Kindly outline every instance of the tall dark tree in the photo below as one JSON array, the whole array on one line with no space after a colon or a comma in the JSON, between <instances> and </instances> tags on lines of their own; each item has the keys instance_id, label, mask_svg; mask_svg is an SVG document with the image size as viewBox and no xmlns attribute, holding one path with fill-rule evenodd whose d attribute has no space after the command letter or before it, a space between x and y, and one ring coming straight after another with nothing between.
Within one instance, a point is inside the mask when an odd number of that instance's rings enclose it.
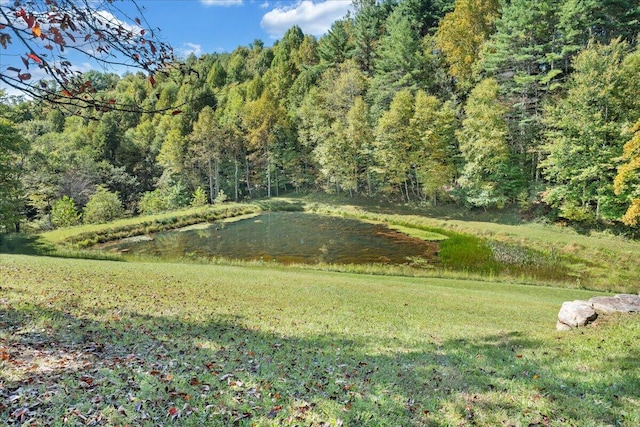
<instances>
[{"instance_id":1,"label":"tall dark tree","mask_svg":"<svg viewBox=\"0 0 640 427\"><path fill-rule=\"evenodd\" d=\"M373 114L378 115L388 108L395 93L403 89L416 89L418 83L417 78L420 70L421 48L421 38L418 31L418 23L416 17L412 14L408 3L400 3L386 20L386 32L380 41L377 51L376 67L371 89L370 96L373 102Z\"/></svg>"},{"instance_id":2,"label":"tall dark tree","mask_svg":"<svg viewBox=\"0 0 640 427\"><path fill-rule=\"evenodd\" d=\"M388 11L384 6L375 0L357 0L353 2L356 10L353 27L353 58L367 75L371 75L374 70L376 55L376 50L379 40L384 32L384 23L387 17Z\"/></svg>"},{"instance_id":3,"label":"tall dark tree","mask_svg":"<svg viewBox=\"0 0 640 427\"><path fill-rule=\"evenodd\" d=\"M331 66L335 66L343 62L347 59L351 58L353 51L353 43L351 39L351 22L347 19L343 19L334 22L328 32L319 40L318 51L320 57L323 63Z\"/></svg>"}]
</instances>

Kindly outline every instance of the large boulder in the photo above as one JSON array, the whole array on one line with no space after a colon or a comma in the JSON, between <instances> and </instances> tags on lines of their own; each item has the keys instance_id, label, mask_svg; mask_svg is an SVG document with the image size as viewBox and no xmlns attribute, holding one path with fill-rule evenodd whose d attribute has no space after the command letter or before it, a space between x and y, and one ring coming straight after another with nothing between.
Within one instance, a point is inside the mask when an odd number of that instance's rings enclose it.
<instances>
[{"instance_id":1,"label":"large boulder","mask_svg":"<svg viewBox=\"0 0 640 427\"><path fill-rule=\"evenodd\" d=\"M619 312L629 313L636 312L640 312L640 291L639 295L627 294L621 294L610 297L593 297L587 301L582 301L578 300L569 302L564 302L558 315L557 330L562 331L584 326L598 318L598 314L607 314Z\"/></svg>"},{"instance_id":2,"label":"large boulder","mask_svg":"<svg viewBox=\"0 0 640 427\"><path fill-rule=\"evenodd\" d=\"M568 301L563 303L558 316L557 330L567 330L567 327L574 328L585 326L597 318L597 313L590 304L584 301L575 300L577 301Z\"/></svg>"},{"instance_id":3,"label":"large boulder","mask_svg":"<svg viewBox=\"0 0 640 427\"><path fill-rule=\"evenodd\" d=\"M597 313L604 314L619 312L631 313L632 312L640 312L640 295L621 294L610 297L604 297L600 296L589 299L588 303L594 308Z\"/></svg>"}]
</instances>

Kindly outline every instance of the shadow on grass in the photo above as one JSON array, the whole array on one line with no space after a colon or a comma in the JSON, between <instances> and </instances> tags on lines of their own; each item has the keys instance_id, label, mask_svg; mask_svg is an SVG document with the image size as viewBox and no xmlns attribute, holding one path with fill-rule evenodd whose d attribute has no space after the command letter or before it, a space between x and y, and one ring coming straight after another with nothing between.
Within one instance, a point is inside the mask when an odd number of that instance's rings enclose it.
<instances>
[{"instance_id":1,"label":"shadow on grass","mask_svg":"<svg viewBox=\"0 0 640 427\"><path fill-rule=\"evenodd\" d=\"M262 199L251 202L258 206L265 211L279 211L300 212L304 211L305 203L301 201L293 200L271 199Z\"/></svg>"},{"instance_id":2,"label":"shadow on grass","mask_svg":"<svg viewBox=\"0 0 640 427\"><path fill-rule=\"evenodd\" d=\"M69 250L60 248L38 236L22 234L0 234L0 254L11 254L37 256L45 256L58 258L79 259L87 259L117 261L125 261L125 259L119 254L87 250Z\"/></svg>"},{"instance_id":3,"label":"shadow on grass","mask_svg":"<svg viewBox=\"0 0 640 427\"><path fill-rule=\"evenodd\" d=\"M347 197L314 192L310 194L290 194L286 196L291 200L301 199L307 203L324 203L337 206L358 206L372 213L394 215L415 215L426 216L446 220L453 220L487 222L506 225L519 225L526 222L520 214L518 207L514 205L499 209L493 208L489 209L464 207L453 203L444 203L432 206L415 202L408 204L404 202L388 200L381 198L370 198L362 196Z\"/></svg>"},{"instance_id":4,"label":"shadow on grass","mask_svg":"<svg viewBox=\"0 0 640 427\"><path fill-rule=\"evenodd\" d=\"M0 307L0 323L4 332L0 337L0 420L4 423L60 424L205 425L393 426L496 425L633 425L634 419L626 419L640 396L639 350L622 343L593 367L568 344L544 342L515 333L439 341L406 351L387 350L393 343L370 342L331 336L289 337L243 325L243 318L221 317L198 323L170 316L153 316L89 310L65 302L67 309L56 308L54 300L47 306ZM590 352L598 353L596 341L587 343ZM84 313L82 318L70 313L71 309ZM603 368L606 374L589 370ZM372 343L385 348L371 349Z\"/></svg>"},{"instance_id":5,"label":"shadow on grass","mask_svg":"<svg viewBox=\"0 0 640 427\"><path fill-rule=\"evenodd\" d=\"M40 236L36 236L23 234L0 234L0 253L28 255L48 255L56 251L53 245L43 240Z\"/></svg>"}]
</instances>

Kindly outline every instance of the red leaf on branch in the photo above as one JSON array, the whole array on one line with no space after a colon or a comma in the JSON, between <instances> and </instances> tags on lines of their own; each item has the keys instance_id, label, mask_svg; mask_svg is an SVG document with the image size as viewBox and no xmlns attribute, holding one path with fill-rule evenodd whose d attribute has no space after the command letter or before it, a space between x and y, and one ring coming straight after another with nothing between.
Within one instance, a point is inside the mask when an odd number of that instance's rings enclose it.
<instances>
[{"instance_id":1,"label":"red leaf on branch","mask_svg":"<svg viewBox=\"0 0 640 427\"><path fill-rule=\"evenodd\" d=\"M37 55L31 53L27 55L27 56L34 61L40 64L43 62L42 59L37 56Z\"/></svg>"},{"instance_id":2,"label":"red leaf on branch","mask_svg":"<svg viewBox=\"0 0 640 427\"><path fill-rule=\"evenodd\" d=\"M170 113L174 116L179 114L183 112L180 110L175 110Z\"/></svg>"},{"instance_id":3,"label":"red leaf on branch","mask_svg":"<svg viewBox=\"0 0 640 427\"><path fill-rule=\"evenodd\" d=\"M25 17L23 15L23 18L27 24L28 28L33 28L33 27L35 23L35 17L31 14L29 14L29 15Z\"/></svg>"},{"instance_id":4,"label":"red leaf on branch","mask_svg":"<svg viewBox=\"0 0 640 427\"><path fill-rule=\"evenodd\" d=\"M31 77L32 77L30 73L22 73L24 74L19 74L18 77L21 81L25 81L31 79Z\"/></svg>"},{"instance_id":5,"label":"red leaf on branch","mask_svg":"<svg viewBox=\"0 0 640 427\"><path fill-rule=\"evenodd\" d=\"M150 76L149 79L150 84L153 86L155 85L155 80L153 76Z\"/></svg>"}]
</instances>

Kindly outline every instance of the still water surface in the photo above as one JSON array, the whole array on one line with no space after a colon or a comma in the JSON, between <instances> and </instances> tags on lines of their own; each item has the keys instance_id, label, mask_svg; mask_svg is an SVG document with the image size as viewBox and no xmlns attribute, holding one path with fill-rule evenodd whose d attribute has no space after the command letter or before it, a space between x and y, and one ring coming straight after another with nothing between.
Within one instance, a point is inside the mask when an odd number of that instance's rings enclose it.
<instances>
[{"instance_id":1,"label":"still water surface","mask_svg":"<svg viewBox=\"0 0 640 427\"><path fill-rule=\"evenodd\" d=\"M166 259L223 257L231 259L275 261L283 264L300 263L312 264L319 263L366 264L374 263L405 264L413 258L432 260L437 249L437 244L409 237L379 224L371 224L352 219L297 212L273 212L230 223L217 222L202 228L167 232L155 234L152 240L140 241L121 241L109 247L135 254L156 256Z\"/></svg>"}]
</instances>

